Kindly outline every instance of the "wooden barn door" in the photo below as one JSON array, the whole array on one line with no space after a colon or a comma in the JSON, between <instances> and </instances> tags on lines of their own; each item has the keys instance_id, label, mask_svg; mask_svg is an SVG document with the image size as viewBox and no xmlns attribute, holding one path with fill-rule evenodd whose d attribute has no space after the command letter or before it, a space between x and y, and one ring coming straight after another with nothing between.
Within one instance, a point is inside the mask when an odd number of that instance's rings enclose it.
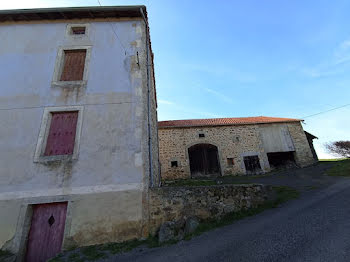
<instances>
[{"instance_id":1,"label":"wooden barn door","mask_svg":"<svg viewBox=\"0 0 350 262\"><path fill-rule=\"evenodd\" d=\"M67 208L67 201L62 203L57 203L43 204L33 205L33 213L29 235L28 239L26 257L25 261L30 262L43 262L53 257L61 251L62 244L65 225L66 216Z\"/></svg>"},{"instance_id":2,"label":"wooden barn door","mask_svg":"<svg viewBox=\"0 0 350 262\"><path fill-rule=\"evenodd\" d=\"M193 178L198 177L203 177L218 176L220 175L220 171L218 155L218 151L216 146L208 144L198 144L193 146L188 149L190 164L191 175Z\"/></svg>"}]
</instances>

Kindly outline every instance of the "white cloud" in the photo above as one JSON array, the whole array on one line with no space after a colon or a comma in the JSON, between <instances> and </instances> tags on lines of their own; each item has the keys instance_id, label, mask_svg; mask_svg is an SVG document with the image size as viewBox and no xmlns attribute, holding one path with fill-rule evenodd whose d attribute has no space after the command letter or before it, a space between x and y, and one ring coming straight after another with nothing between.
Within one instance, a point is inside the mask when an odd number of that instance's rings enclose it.
<instances>
[{"instance_id":1,"label":"white cloud","mask_svg":"<svg viewBox=\"0 0 350 262\"><path fill-rule=\"evenodd\" d=\"M233 100L227 95L225 95L212 89L207 88L203 89L205 90L209 93L214 95L220 99L221 100L227 103L233 104Z\"/></svg>"},{"instance_id":2,"label":"white cloud","mask_svg":"<svg viewBox=\"0 0 350 262\"><path fill-rule=\"evenodd\" d=\"M343 73L348 70L344 66L350 62L350 39L346 39L337 45L331 57L326 61L312 67L306 67L301 69L302 74L312 78L316 78L334 76Z\"/></svg>"},{"instance_id":3,"label":"white cloud","mask_svg":"<svg viewBox=\"0 0 350 262\"><path fill-rule=\"evenodd\" d=\"M235 81L241 82L244 83L255 83L257 80L255 76L251 74L235 69L230 66L222 64L214 64L206 65L208 64L188 63L182 63L181 66L187 71L197 71L222 77L227 77Z\"/></svg>"},{"instance_id":4,"label":"white cloud","mask_svg":"<svg viewBox=\"0 0 350 262\"><path fill-rule=\"evenodd\" d=\"M349 62L350 60L350 39L348 39L339 44L334 53L334 54L335 62L334 60L335 65L338 65Z\"/></svg>"},{"instance_id":5,"label":"white cloud","mask_svg":"<svg viewBox=\"0 0 350 262\"><path fill-rule=\"evenodd\" d=\"M159 104L172 105L174 104L174 102L166 100L160 99L157 100L157 101Z\"/></svg>"},{"instance_id":6,"label":"white cloud","mask_svg":"<svg viewBox=\"0 0 350 262\"><path fill-rule=\"evenodd\" d=\"M177 116L182 114L186 119L193 118L219 118L223 116L210 112L201 110L201 109L182 105L175 102L170 101L166 100L158 100L159 103L161 108L158 109L159 119L167 120L172 119L174 115ZM175 118L178 119L178 117Z\"/></svg>"}]
</instances>

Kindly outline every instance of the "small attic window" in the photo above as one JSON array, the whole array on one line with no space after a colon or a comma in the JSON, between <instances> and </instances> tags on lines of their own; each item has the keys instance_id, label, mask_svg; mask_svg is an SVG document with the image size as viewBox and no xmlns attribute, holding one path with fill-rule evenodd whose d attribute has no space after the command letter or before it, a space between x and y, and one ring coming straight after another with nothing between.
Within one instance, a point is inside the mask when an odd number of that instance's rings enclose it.
<instances>
[{"instance_id":1,"label":"small attic window","mask_svg":"<svg viewBox=\"0 0 350 262\"><path fill-rule=\"evenodd\" d=\"M200 133L199 136L199 138L204 138L205 136L205 134L204 133Z\"/></svg>"},{"instance_id":2,"label":"small attic window","mask_svg":"<svg viewBox=\"0 0 350 262\"><path fill-rule=\"evenodd\" d=\"M178 167L178 161L171 161L171 167Z\"/></svg>"},{"instance_id":3,"label":"small attic window","mask_svg":"<svg viewBox=\"0 0 350 262\"><path fill-rule=\"evenodd\" d=\"M74 35L85 35L86 31L86 27L84 26L75 26L71 27L71 34Z\"/></svg>"}]
</instances>

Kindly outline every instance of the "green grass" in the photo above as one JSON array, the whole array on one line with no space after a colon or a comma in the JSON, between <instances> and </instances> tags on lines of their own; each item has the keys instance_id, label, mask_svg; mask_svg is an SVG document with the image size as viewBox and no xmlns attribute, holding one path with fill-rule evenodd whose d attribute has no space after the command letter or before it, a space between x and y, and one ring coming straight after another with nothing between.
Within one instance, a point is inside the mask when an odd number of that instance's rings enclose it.
<instances>
[{"instance_id":1,"label":"green grass","mask_svg":"<svg viewBox=\"0 0 350 262\"><path fill-rule=\"evenodd\" d=\"M334 162L339 161L346 160L346 158L336 158L334 159L319 159L319 162Z\"/></svg>"},{"instance_id":2,"label":"green grass","mask_svg":"<svg viewBox=\"0 0 350 262\"><path fill-rule=\"evenodd\" d=\"M86 259L87 260L91 261L104 258L106 257L106 254L101 250L100 245L93 245L95 246L91 246L83 247L81 250L82 253Z\"/></svg>"},{"instance_id":3,"label":"green grass","mask_svg":"<svg viewBox=\"0 0 350 262\"><path fill-rule=\"evenodd\" d=\"M252 184L251 180L258 178L266 177L278 174L280 170L275 170L264 174L256 175L230 175L226 174L225 176L209 179L202 178L194 179L182 179L165 181L164 186L170 187L183 186L208 186L224 184Z\"/></svg>"},{"instance_id":4,"label":"green grass","mask_svg":"<svg viewBox=\"0 0 350 262\"><path fill-rule=\"evenodd\" d=\"M81 256L79 253L73 253L68 256L68 260L72 262L83 262L85 261Z\"/></svg>"},{"instance_id":5,"label":"green grass","mask_svg":"<svg viewBox=\"0 0 350 262\"><path fill-rule=\"evenodd\" d=\"M138 240L136 239L119 243L109 243L98 245L93 245L79 248L70 251L66 251L65 257L63 252L54 258L50 259L49 262L63 262L67 261L72 262L77 262L92 261L108 257L109 254L114 254L131 251L133 249L142 245L146 246L150 248L157 247L159 246L157 238L153 236L149 236L146 240Z\"/></svg>"},{"instance_id":6,"label":"green grass","mask_svg":"<svg viewBox=\"0 0 350 262\"><path fill-rule=\"evenodd\" d=\"M221 177L216 180L198 179L182 179L170 181L167 181L164 186L171 187L194 186L208 186L219 185L228 184L226 185L233 184L249 184L253 183L248 179L253 178L257 178L255 177L240 177L229 176L225 177Z\"/></svg>"},{"instance_id":7,"label":"green grass","mask_svg":"<svg viewBox=\"0 0 350 262\"><path fill-rule=\"evenodd\" d=\"M104 250L106 250L113 254L121 253L123 252L127 252L143 244L149 246L147 245L152 243L151 238L150 238L146 240L133 240L120 243L110 243L106 244L101 248Z\"/></svg>"},{"instance_id":8,"label":"green grass","mask_svg":"<svg viewBox=\"0 0 350 262\"><path fill-rule=\"evenodd\" d=\"M6 259L7 258L11 257L13 254L10 252L6 250L0 250L0 261L2 261Z\"/></svg>"},{"instance_id":9,"label":"green grass","mask_svg":"<svg viewBox=\"0 0 350 262\"><path fill-rule=\"evenodd\" d=\"M69 251L67 256L64 259L61 254L55 258L51 259L50 262L56 261L54 262L71 261L76 262L100 259L104 258L110 254L115 254L130 251L135 248L141 246L152 248L175 243L179 241L173 240L159 245L158 239L154 236L150 236L144 240L133 240L120 243L109 243L100 245L96 245L79 248L77 250ZM267 209L275 208L289 200L294 199L299 197L299 192L292 188L284 186L274 186L273 188L275 195L275 199L266 202L258 207L226 214L225 216L218 220L214 220L214 219L201 222L196 230L192 234L184 236L186 241L193 237L215 228L231 224L236 221L246 217L255 215Z\"/></svg>"},{"instance_id":10,"label":"green grass","mask_svg":"<svg viewBox=\"0 0 350 262\"><path fill-rule=\"evenodd\" d=\"M274 201L273 200L270 204L266 203L269 205L273 205L270 207L276 207L285 202L289 201L289 200L298 198L300 195L299 191L293 188L285 186L274 186L273 189L275 192L276 193L276 197Z\"/></svg>"},{"instance_id":11,"label":"green grass","mask_svg":"<svg viewBox=\"0 0 350 262\"><path fill-rule=\"evenodd\" d=\"M216 181L212 180L207 180L197 179L199 180L193 179L181 179L172 181L171 182L166 184L166 186L206 186L217 185Z\"/></svg>"},{"instance_id":12,"label":"green grass","mask_svg":"<svg viewBox=\"0 0 350 262\"><path fill-rule=\"evenodd\" d=\"M345 159L337 161L328 171L327 169L327 174L330 176L349 176L350 178L350 159Z\"/></svg>"}]
</instances>

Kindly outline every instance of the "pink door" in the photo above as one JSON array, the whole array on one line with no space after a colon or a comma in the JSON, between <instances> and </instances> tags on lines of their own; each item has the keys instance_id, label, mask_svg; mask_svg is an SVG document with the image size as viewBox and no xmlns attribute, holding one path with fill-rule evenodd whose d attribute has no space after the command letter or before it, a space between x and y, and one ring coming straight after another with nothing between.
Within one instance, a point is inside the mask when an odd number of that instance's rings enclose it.
<instances>
[{"instance_id":1,"label":"pink door","mask_svg":"<svg viewBox=\"0 0 350 262\"><path fill-rule=\"evenodd\" d=\"M26 258L25 261L30 262L43 262L53 257L61 251L62 244L65 225L67 206L67 202L57 203L43 204L33 205L33 214L28 238Z\"/></svg>"}]
</instances>

